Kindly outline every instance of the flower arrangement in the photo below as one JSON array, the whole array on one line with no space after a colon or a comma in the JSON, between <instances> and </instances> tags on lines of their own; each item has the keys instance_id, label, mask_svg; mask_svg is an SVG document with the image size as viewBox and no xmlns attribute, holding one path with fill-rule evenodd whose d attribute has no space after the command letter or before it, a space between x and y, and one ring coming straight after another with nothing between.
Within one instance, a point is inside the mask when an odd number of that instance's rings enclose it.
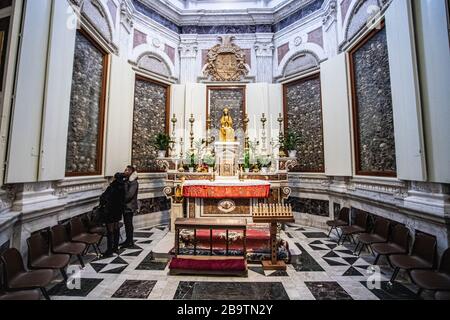
<instances>
[{"instance_id":1,"label":"flower arrangement","mask_svg":"<svg viewBox=\"0 0 450 320\"><path fill-rule=\"evenodd\" d=\"M214 167L215 165L215 158L211 153L207 153L203 158L203 163L204 163L209 167Z\"/></svg>"}]
</instances>

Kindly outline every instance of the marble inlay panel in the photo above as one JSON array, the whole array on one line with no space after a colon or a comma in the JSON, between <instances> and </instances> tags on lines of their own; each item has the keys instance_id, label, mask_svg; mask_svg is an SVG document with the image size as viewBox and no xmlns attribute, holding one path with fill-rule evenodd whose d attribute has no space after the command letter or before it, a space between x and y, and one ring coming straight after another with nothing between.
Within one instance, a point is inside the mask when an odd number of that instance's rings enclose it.
<instances>
[{"instance_id":1,"label":"marble inlay panel","mask_svg":"<svg viewBox=\"0 0 450 320\"><path fill-rule=\"evenodd\" d=\"M283 285L281 282L227 282L191 282L181 281L174 296L174 300L290 300Z\"/></svg>"},{"instance_id":2,"label":"marble inlay panel","mask_svg":"<svg viewBox=\"0 0 450 320\"><path fill-rule=\"evenodd\" d=\"M323 272L324 270L317 262L299 243L295 243L299 250L300 248L301 253L295 261L291 261L293 266L297 272Z\"/></svg>"},{"instance_id":3,"label":"marble inlay panel","mask_svg":"<svg viewBox=\"0 0 450 320\"><path fill-rule=\"evenodd\" d=\"M161 271L165 270L166 267L168 263L167 261L157 261L153 259L153 254L151 253L146 256L136 268L135 270L156 270Z\"/></svg>"},{"instance_id":4,"label":"marble inlay panel","mask_svg":"<svg viewBox=\"0 0 450 320\"><path fill-rule=\"evenodd\" d=\"M322 27L320 27L308 33L308 42L317 44L323 48L323 31Z\"/></svg>"},{"instance_id":5,"label":"marble inlay panel","mask_svg":"<svg viewBox=\"0 0 450 320\"><path fill-rule=\"evenodd\" d=\"M289 43L287 43L282 45L277 48L278 60L278 64L280 64L283 59L290 50Z\"/></svg>"},{"instance_id":6,"label":"marble inlay panel","mask_svg":"<svg viewBox=\"0 0 450 320\"><path fill-rule=\"evenodd\" d=\"M191 25L187 26L181 26L181 33L184 34L242 34L265 33L272 33L272 25L228 25L208 26Z\"/></svg>"},{"instance_id":7,"label":"marble inlay panel","mask_svg":"<svg viewBox=\"0 0 450 320\"><path fill-rule=\"evenodd\" d=\"M148 43L147 42L147 34L144 33L136 29L134 29L133 42L133 48L134 48L142 44Z\"/></svg>"},{"instance_id":8,"label":"marble inlay panel","mask_svg":"<svg viewBox=\"0 0 450 320\"><path fill-rule=\"evenodd\" d=\"M287 121L287 129L297 135L301 138L298 149L298 158L299 162L298 171L305 172L324 172L325 169L324 164L323 127L321 95L321 87L320 76L318 75L297 82L285 85L285 102Z\"/></svg>"},{"instance_id":9,"label":"marble inlay panel","mask_svg":"<svg viewBox=\"0 0 450 320\"><path fill-rule=\"evenodd\" d=\"M160 14L151 8L145 5L141 2L138 0L132 0L133 5L138 12L141 13L165 27L177 33L180 33L181 31L180 27L176 24Z\"/></svg>"},{"instance_id":10,"label":"marble inlay panel","mask_svg":"<svg viewBox=\"0 0 450 320\"><path fill-rule=\"evenodd\" d=\"M175 48L172 47L166 44L165 43L165 47L164 51L174 64L175 64Z\"/></svg>"},{"instance_id":11,"label":"marble inlay panel","mask_svg":"<svg viewBox=\"0 0 450 320\"><path fill-rule=\"evenodd\" d=\"M329 201L325 200L308 199L306 198L290 197L287 202L292 205L294 212L305 213L318 216L329 217Z\"/></svg>"},{"instance_id":12,"label":"marble inlay panel","mask_svg":"<svg viewBox=\"0 0 450 320\"><path fill-rule=\"evenodd\" d=\"M353 300L349 294L336 282L305 282L306 285L311 292L317 300Z\"/></svg>"},{"instance_id":13,"label":"marble inlay panel","mask_svg":"<svg viewBox=\"0 0 450 320\"><path fill-rule=\"evenodd\" d=\"M209 88L209 114L211 118L212 129L215 129L213 133L217 141L219 141L220 120L223 114L223 110L227 107L233 120L233 127L237 136L239 128L243 132L243 120L245 116L245 89L237 88L223 89L213 88Z\"/></svg>"},{"instance_id":14,"label":"marble inlay panel","mask_svg":"<svg viewBox=\"0 0 450 320\"><path fill-rule=\"evenodd\" d=\"M81 297L85 297L101 283L104 279L81 278L80 289L73 289L68 287L64 281L57 284L48 291L49 295L54 296L60 296Z\"/></svg>"},{"instance_id":15,"label":"marble inlay panel","mask_svg":"<svg viewBox=\"0 0 450 320\"><path fill-rule=\"evenodd\" d=\"M103 120L102 108L103 100L102 102L104 67L104 54L87 38L81 32L77 32L76 40L70 106L70 110L66 162L66 172L69 174L92 174L101 172L100 153L102 142L99 138Z\"/></svg>"},{"instance_id":16,"label":"marble inlay panel","mask_svg":"<svg viewBox=\"0 0 450 320\"><path fill-rule=\"evenodd\" d=\"M339 214L341 209L341 205L338 203L333 203L333 207L334 217L337 218Z\"/></svg>"},{"instance_id":17,"label":"marble inlay panel","mask_svg":"<svg viewBox=\"0 0 450 320\"><path fill-rule=\"evenodd\" d=\"M150 214L151 213L165 211L170 210L171 206L170 200L165 197L159 197L155 198L145 199L140 200L140 209L138 215Z\"/></svg>"},{"instance_id":18,"label":"marble inlay panel","mask_svg":"<svg viewBox=\"0 0 450 320\"><path fill-rule=\"evenodd\" d=\"M357 147L357 171L364 174L396 174L396 161L393 112L390 73L386 29L384 28L351 54L351 58L353 66L353 82L355 99L356 121L358 132L356 139Z\"/></svg>"},{"instance_id":19,"label":"marble inlay panel","mask_svg":"<svg viewBox=\"0 0 450 320\"><path fill-rule=\"evenodd\" d=\"M316 0L303 7L298 10L274 25L273 28L273 32L278 32L302 19L315 12L321 8L325 0Z\"/></svg>"},{"instance_id":20,"label":"marble inlay panel","mask_svg":"<svg viewBox=\"0 0 450 320\"><path fill-rule=\"evenodd\" d=\"M111 298L117 298L138 299L147 299L157 282L158 281L138 280L126 280L121 286L114 294Z\"/></svg>"},{"instance_id":21,"label":"marble inlay panel","mask_svg":"<svg viewBox=\"0 0 450 320\"><path fill-rule=\"evenodd\" d=\"M159 133L166 133L166 105L168 97L167 87L153 82L137 78L135 85L133 128L132 159L133 163L140 172L150 172L154 170L155 166L155 157L157 151L153 144L156 137Z\"/></svg>"}]
</instances>

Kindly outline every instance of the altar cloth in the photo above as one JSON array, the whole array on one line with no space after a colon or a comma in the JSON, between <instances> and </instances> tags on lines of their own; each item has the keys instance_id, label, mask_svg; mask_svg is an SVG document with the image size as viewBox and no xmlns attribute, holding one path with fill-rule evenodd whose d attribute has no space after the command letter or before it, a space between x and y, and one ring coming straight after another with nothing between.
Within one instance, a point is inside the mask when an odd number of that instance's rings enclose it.
<instances>
[{"instance_id":1,"label":"altar cloth","mask_svg":"<svg viewBox=\"0 0 450 320\"><path fill-rule=\"evenodd\" d=\"M269 182L256 180L242 181L186 181L183 187L183 195L187 198L199 198L222 199L226 198L239 199L248 198L246 199L257 198L268 198L270 193L270 188L271 184Z\"/></svg>"}]
</instances>

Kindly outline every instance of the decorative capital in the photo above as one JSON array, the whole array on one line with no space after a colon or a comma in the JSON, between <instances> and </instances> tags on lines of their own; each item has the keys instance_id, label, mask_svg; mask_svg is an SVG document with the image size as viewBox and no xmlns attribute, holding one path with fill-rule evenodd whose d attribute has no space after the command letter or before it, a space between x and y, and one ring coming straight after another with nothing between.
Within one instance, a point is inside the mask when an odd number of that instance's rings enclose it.
<instances>
[{"instance_id":1,"label":"decorative capital","mask_svg":"<svg viewBox=\"0 0 450 320\"><path fill-rule=\"evenodd\" d=\"M256 54L257 57L273 57L275 47L272 42L256 42L254 46L254 47Z\"/></svg>"},{"instance_id":2,"label":"decorative capital","mask_svg":"<svg viewBox=\"0 0 450 320\"><path fill-rule=\"evenodd\" d=\"M181 58L191 58L195 59L197 57L198 51L198 42L182 41L178 49Z\"/></svg>"}]
</instances>

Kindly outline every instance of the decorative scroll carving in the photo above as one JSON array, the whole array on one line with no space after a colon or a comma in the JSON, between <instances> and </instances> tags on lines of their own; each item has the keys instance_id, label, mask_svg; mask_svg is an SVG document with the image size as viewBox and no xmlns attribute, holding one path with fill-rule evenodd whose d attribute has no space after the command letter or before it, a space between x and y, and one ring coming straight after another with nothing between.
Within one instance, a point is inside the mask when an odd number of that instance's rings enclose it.
<instances>
[{"instance_id":1,"label":"decorative scroll carving","mask_svg":"<svg viewBox=\"0 0 450 320\"><path fill-rule=\"evenodd\" d=\"M214 81L239 81L249 73L249 68L245 61L245 52L238 46L231 41L235 38L232 36L219 37L223 43L215 46L209 50L208 55L207 63L204 68L203 72L205 76L209 77Z\"/></svg>"}]
</instances>

